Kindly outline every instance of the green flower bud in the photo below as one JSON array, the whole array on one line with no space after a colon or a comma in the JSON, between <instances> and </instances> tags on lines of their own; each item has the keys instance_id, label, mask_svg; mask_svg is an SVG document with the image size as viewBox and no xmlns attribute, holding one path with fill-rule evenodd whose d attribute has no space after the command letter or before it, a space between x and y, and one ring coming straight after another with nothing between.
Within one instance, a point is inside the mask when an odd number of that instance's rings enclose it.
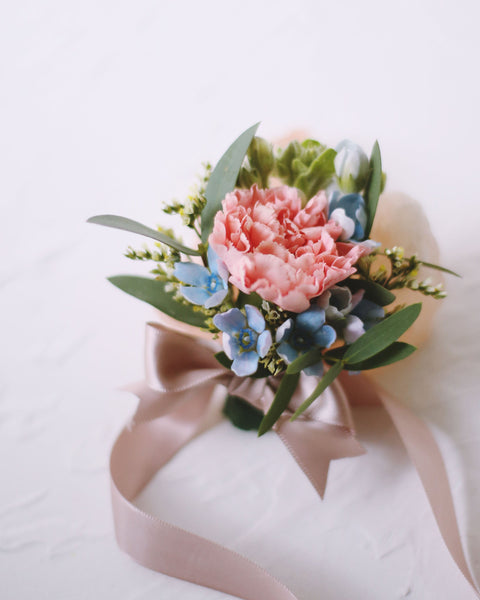
<instances>
[{"instance_id":1,"label":"green flower bud","mask_svg":"<svg viewBox=\"0 0 480 600\"><path fill-rule=\"evenodd\" d=\"M258 137L254 137L248 149L247 153L248 159L251 169L259 174L263 188L266 187L268 183L268 176L273 170L275 161L271 144L268 143L265 139Z\"/></svg>"},{"instance_id":2,"label":"green flower bud","mask_svg":"<svg viewBox=\"0 0 480 600\"><path fill-rule=\"evenodd\" d=\"M344 140L336 147L337 153L334 163L335 170L340 188L347 193L356 193L361 191L365 186L367 180L369 169L369 161L367 156L360 146L349 140Z\"/></svg>"}]
</instances>

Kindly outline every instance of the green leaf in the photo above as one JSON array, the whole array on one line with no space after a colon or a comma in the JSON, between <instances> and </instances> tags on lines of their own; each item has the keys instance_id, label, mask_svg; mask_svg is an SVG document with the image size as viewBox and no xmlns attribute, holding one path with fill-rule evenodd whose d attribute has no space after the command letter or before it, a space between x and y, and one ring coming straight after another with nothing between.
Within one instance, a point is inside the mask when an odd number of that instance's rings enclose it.
<instances>
[{"instance_id":1,"label":"green leaf","mask_svg":"<svg viewBox=\"0 0 480 600\"><path fill-rule=\"evenodd\" d=\"M296 359L290 364L288 366L286 370L286 374L293 374L297 373L310 366L317 364L322 358L322 352L319 348L315 348L303 354Z\"/></svg>"},{"instance_id":2,"label":"green leaf","mask_svg":"<svg viewBox=\"0 0 480 600\"><path fill-rule=\"evenodd\" d=\"M131 232L151 238L163 243L185 254L199 256L200 252L189 248L181 244L169 236L148 227L140 223L125 217L114 215L98 215L88 219L87 222L127 231Z\"/></svg>"},{"instance_id":3,"label":"green leaf","mask_svg":"<svg viewBox=\"0 0 480 600\"><path fill-rule=\"evenodd\" d=\"M174 292L166 291L166 282L144 277L124 275L107 278L111 283L123 291L153 306L162 312L175 319L194 326L201 327L206 327L205 321L206 317L200 312L195 311L191 306L182 304L174 298Z\"/></svg>"},{"instance_id":4,"label":"green leaf","mask_svg":"<svg viewBox=\"0 0 480 600\"><path fill-rule=\"evenodd\" d=\"M320 154L311 164L306 171L300 174L296 179L294 185L305 193L308 199L312 198L319 190L326 186L335 171L334 166L334 160L337 153L334 149L330 148Z\"/></svg>"},{"instance_id":5,"label":"green leaf","mask_svg":"<svg viewBox=\"0 0 480 600\"><path fill-rule=\"evenodd\" d=\"M382 286L372 281L359 279L348 279L343 283L354 293L361 289L365 289L365 298L381 306L385 306L395 301L396 297L393 293Z\"/></svg>"},{"instance_id":6,"label":"green leaf","mask_svg":"<svg viewBox=\"0 0 480 600\"><path fill-rule=\"evenodd\" d=\"M385 349L366 360L355 363L348 363L348 371L359 371L373 369L383 367L394 363L404 359L411 355L416 350L415 346L402 342L394 342Z\"/></svg>"},{"instance_id":7,"label":"green leaf","mask_svg":"<svg viewBox=\"0 0 480 600\"><path fill-rule=\"evenodd\" d=\"M259 428L258 435L261 436L271 429L276 422L287 407L297 386L300 375L299 373L290 375L284 374L278 388L271 406L262 421Z\"/></svg>"},{"instance_id":8,"label":"green leaf","mask_svg":"<svg viewBox=\"0 0 480 600\"><path fill-rule=\"evenodd\" d=\"M423 261L419 261L423 266L437 270L441 271L454 276L461 278L461 275L458 274L448 269L441 266L430 263Z\"/></svg>"},{"instance_id":9,"label":"green leaf","mask_svg":"<svg viewBox=\"0 0 480 600\"><path fill-rule=\"evenodd\" d=\"M373 224L378 203L382 187L382 166L381 155L378 141L376 141L373 147L370 159L370 176L365 191L364 198L365 196L367 215L367 223L365 233L365 237L368 238Z\"/></svg>"},{"instance_id":10,"label":"green leaf","mask_svg":"<svg viewBox=\"0 0 480 600\"><path fill-rule=\"evenodd\" d=\"M223 413L232 423L236 427L243 430L258 430L258 429L263 418L263 412L242 398L237 396L228 395L223 409Z\"/></svg>"},{"instance_id":11,"label":"green leaf","mask_svg":"<svg viewBox=\"0 0 480 600\"><path fill-rule=\"evenodd\" d=\"M344 366L342 362L337 362L327 371L318 384L312 393L301 405L294 414L291 419L292 421L298 418L314 401L329 386L340 373Z\"/></svg>"},{"instance_id":12,"label":"green leaf","mask_svg":"<svg viewBox=\"0 0 480 600\"><path fill-rule=\"evenodd\" d=\"M234 189L240 169L248 148L260 123L258 123L248 129L237 138L221 158L215 167L209 179L205 193L207 201L201 216L202 238L202 242L206 243L213 228L213 223L215 215L221 208L221 203L225 196Z\"/></svg>"},{"instance_id":13,"label":"green leaf","mask_svg":"<svg viewBox=\"0 0 480 600\"><path fill-rule=\"evenodd\" d=\"M216 353L215 352L214 356L221 365L229 369L230 369L233 362L231 359L229 359L225 352L221 351Z\"/></svg>"},{"instance_id":14,"label":"green leaf","mask_svg":"<svg viewBox=\"0 0 480 600\"><path fill-rule=\"evenodd\" d=\"M331 365L339 361L343 360L343 357L348 349L349 345L342 345L327 351L323 355L323 359L327 364Z\"/></svg>"},{"instance_id":15,"label":"green leaf","mask_svg":"<svg viewBox=\"0 0 480 600\"><path fill-rule=\"evenodd\" d=\"M348 349L343 358L348 368L351 364L358 363L377 354L398 339L413 323L421 312L421 303L416 303L398 311L385 319L370 329L353 343Z\"/></svg>"}]
</instances>

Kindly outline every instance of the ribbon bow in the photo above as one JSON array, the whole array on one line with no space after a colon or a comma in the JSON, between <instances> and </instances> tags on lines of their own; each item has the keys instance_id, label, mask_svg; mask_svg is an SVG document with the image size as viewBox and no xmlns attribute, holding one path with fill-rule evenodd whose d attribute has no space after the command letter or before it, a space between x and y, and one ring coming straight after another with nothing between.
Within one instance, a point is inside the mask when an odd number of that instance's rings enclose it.
<instances>
[{"instance_id":1,"label":"ribbon bow","mask_svg":"<svg viewBox=\"0 0 480 600\"><path fill-rule=\"evenodd\" d=\"M118 545L142 565L165 574L219 590L246 600L297 600L290 590L251 561L219 545L144 513L133 504L133 500L159 469L187 442L205 428L214 389L219 384L266 412L273 400L276 380L240 378L218 363L210 345L150 322L146 332L146 380L124 388L138 395L140 401L135 415L120 435L112 450L110 464L112 488L112 504ZM443 460L433 437L425 424L405 407L360 376L343 378L343 386L335 381L314 405L293 423L289 417L317 383L316 379L302 375L291 403L274 428L320 496L324 493L330 460L362 454L364 450L356 439L350 407L352 400L358 404L382 403L392 419L418 471L445 542L459 568L475 590L475 586L463 552L449 484Z\"/></svg>"}]
</instances>

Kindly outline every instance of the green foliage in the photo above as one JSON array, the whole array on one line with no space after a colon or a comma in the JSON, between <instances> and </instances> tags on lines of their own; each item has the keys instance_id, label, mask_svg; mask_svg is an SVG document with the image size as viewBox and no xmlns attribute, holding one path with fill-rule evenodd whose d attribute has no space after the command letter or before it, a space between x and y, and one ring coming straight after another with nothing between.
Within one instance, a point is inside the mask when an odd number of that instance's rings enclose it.
<instances>
[{"instance_id":1,"label":"green foliage","mask_svg":"<svg viewBox=\"0 0 480 600\"><path fill-rule=\"evenodd\" d=\"M167 214L175 214L180 216L184 225L198 232L198 221L205 206L206 202L205 192L207 184L211 174L212 168L210 163L204 163L204 172L200 177L200 182L192 188L191 192L185 201L172 201L164 206L163 211Z\"/></svg>"},{"instance_id":2,"label":"green foliage","mask_svg":"<svg viewBox=\"0 0 480 600\"><path fill-rule=\"evenodd\" d=\"M243 430L258 430L258 429L263 418L263 412L238 396L228 395L223 408L223 413L232 423L236 427Z\"/></svg>"},{"instance_id":3,"label":"green foliage","mask_svg":"<svg viewBox=\"0 0 480 600\"><path fill-rule=\"evenodd\" d=\"M186 247L175 239L159 231L154 230L133 220L121 216L113 215L98 215L88 219L87 222L127 231L148 237L167 245L184 254L189 255L200 255L199 251Z\"/></svg>"},{"instance_id":4,"label":"green foliage","mask_svg":"<svg viewBox=\"0 0 480 600\"><path fill-rule=\"evenodd\" d=\"M361 279L355 279L349 278L343 283L354 293L362 289L365 290L364 297L381 306L385 306L395 301L396 298L394 294L380 285L372 281Z\"/></svg>"},{"instance_id":5,"label":"green foliage","mask_svg":"<svg viewBox=\"0 0 480 600\"><path fill-rule=\"evenodd\" d=\"M262 138L256 136L253 139L247 151L247 155L241 168L238 176L237 183L237 187L249 188L255 183L261 188L267 188L270 175L274 169L275 161L272 145Z\"/></svg>"},{"instance_id":6,"label":"green foliage","mask_svg":"<svg viewBox=\"0 0 480 600\"><path fill-rule=\"evenodd\" d=\"M365 198L367 214L367 225L365 231L366 239L369 236L374 220L380 194L383 188L382 165L380 149L377 140L373 147L370 159L370 174L365 189L364 198Z\"/></svg>"},{"instance_id":7,"label":"green foliage","mask_svg":"<svg viewBox=\"0 0 480 600\"><path fill-rule=\"evenodd\" d=\"M162 312L175 319L194 326L203 328L207 326L205 315L198 311L190 304L183 304L176 299L174 290L169 290L170 283L149 278L134 276L115 276L108 279L111 283L123 291L153 306Z\"/></svg>"},{"instance_id":8,"label":"green foliage","mask_svg":"<svg viewBox=\"0 0 480 600\"><path fill-rule=\"evenodd\" d=\"M203 243L206 243L213 228L213 223L215 215L221 208L221 203L227 193L233 190L245 155L259 125L258 123L248 129L237 138L221 158L215 167L208 181L205 193L206 199L206 203L201 215L201 238Z\"/></svg>"},{"instance_id":9,"label":"green foliage","mask_svg":"<svg viewBox=\"0 0 480 600\"><path fill-rule=\"evenodd\" d=\"M272 403L268 411L263 418L258 431L258 435L261 436L271 429L276 422L287 407L297 386L300 375L299 373L290 375L286 373L282 378Z\"/></svg>"},{"instance_id":10,"label":"green foliage","mask_svg":"<svg viewBox=\"0 0 480 600\"><path fill-rule=\"evenodd\" d=\"M291 363L287 366L286 373L291 374L297 373L310 366L314 365L318 363L322 360L322 351L318 348L313 348L313 349L301 355Z\"/></svg>"},{"instance_id":11,"label":"green foliage","mask_svg":"<svg viewBox=\"0 0 480 600\"><path fill-rule=\"evenodd\" d=\"M319 397L326 389L336 378L339 375L343 368L343 362L337 362L327 371L318 384L312 393L301 405L297 410L292 417L292 421L296 419L313 403L315 399Z\"/></svg>"},{"instance_id":12,"label":"green foliage","mask_svg":"<svg viewBox=\"0 0 480 600\"><path fill-rule=\"evenodd\" d=\"M373 284L384 289L387 294L389 290L408 288L434 298L439 299L445 298L447 294L443 289L441 284L433 285L430 277L420 282L416 277L421 266L438 270L459 277L455 272L433 264L422 261L415 255L409 257L405 257L403 248L396 246L390 249L385 249L382 255L388 258L389 262L388 268L383 264L375 270L375 262L380 254L374 253L366 257L362 257L357 264L358 273L369 281L369 285ZM350 286L350 281L356 280L349 280L345 283Z\"/></svg>"},{"instance_id":13,"label":"green foliage","mask_svg":"<svg viewBox=\"0 0 480 600\"><path fill-rule=\"evenodd\" d=\"M371 357L362 361L356 362L350 362L346 363L348 370L353 371L357 371L368 370L383 367L394 363L404 359L411 355L416 350L415 346L402 342L394 342L383 350Z\"/></svg>"},{"instance_id":14,"label":"green foliage","mask_svg":"<svg viewBox=\"0 0 480 600\"><path fill-rule=\"evenodd\" d=\"M276 159L276 171L286 184L300 189L305 195L308 200L321 189L327 186L332 179L335 172L334 163L336 153L334 149L328 148L316 141L308 139L301 143L293 140L284 150L280 150Z\"/></svg>"},{"instance_id":15,"label":"green foliage","mask_svg":"<svg viewBox=\"0 0 480 600\"><path fill-rule=\"evenodd\" d=\"M343 357L343 362L353 364L363 361L377 354L389 346L394 342L412 325L419 315L421 310L421 303L416 303L400 310L385 319L373 327L351 344Z\"/></svg>"}]
</instances>

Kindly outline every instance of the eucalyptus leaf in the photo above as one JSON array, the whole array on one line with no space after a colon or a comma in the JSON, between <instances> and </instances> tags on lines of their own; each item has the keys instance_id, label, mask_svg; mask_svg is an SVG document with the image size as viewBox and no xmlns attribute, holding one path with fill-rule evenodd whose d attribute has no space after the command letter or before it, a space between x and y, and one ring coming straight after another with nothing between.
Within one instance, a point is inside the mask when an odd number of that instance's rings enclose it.
<instances>
[{"instance_id":1,"label":"eucalyptus leaf","mask_svg":"<svg viewBox=\"0 0 480 600\"><path fill-rule=\"evenodd\" d=\"M404 359L411 355L416 350L415 346L402 342L394 342L385 349L366 360L355 363L348 363L348 371L360 371L373 369L383 367L394 363Z\"/></svg>"},{"instance_id":2,"label":"eucalyptus leaf","mask_svg":"<svg viewBox=\"0 0 480 600\"><path fill-rule=\"evenodd\" d=\"M355 279L348 279L343 283L354 293L361 289L365 290L365 298L381 306L385 306L395 301L396 297L393 293L379 284L369 280Z\"/></svg>"},{"instance_id":3,"label":"eucalyptus leaf","mask_svg":"<svg viewBox=\"0 0 480 600\"><path fill-rule=\"evenodd\" d=\"M342 362L337 362L327 371L318 384L312 393L301 405L294 414L291 419L292 421L296 419L313 403L315 399L319 397L325 390L335 379L339 375L342 370L344 366Z\"/></svg>"},{"instance_id":4,"label":"eucalyptus leaf","mask_svg":"<svg viewBox=\"0 0 480 600\"><path fill-rule=\"evenodd\" d=\"M220 159L209 178L206 189L205 194L207 201L201 216L201 232L202 242L206 243L213 228L213 223L215 215L221 208L221 203L225 196L234 189L241 166L250 144L260 123L258 123L248 129L237 138Z\"/></svg>"},{"instance_id":5,"label":"eucalyptus leaf","mask_svg":"<svg viewBox=\"0 0 480 600\"><path fill-rule=\"evenodd\" d=\"M308 367L316 364L321 361L322 357L322 352L319 348L315 348L303 354L296 359L290 364L288 366L286 370L286 374L292 374L297 373Z\"/></svg>"},{"instance_id":6,"label":"eucalyptus leaf","mask_svg":"<svg viewBox=\"0 0 480 600\"><path fill-rule=\"evenodd\" d=\"M460 278L462 276L444 267L438 265L423 261L419 261L423 266L437 270Z\"/></svg>"},{"instance_id":7,"label":"eucalyptus leaf","mask_svg":"<svg viewBox=\"0 0 480 600\"><path fill-rule=\"evenodd\" d=\"M370 158L370 175L366 187L364 197L365 197L367 214L367 223L365 231L365 237L368 238L374 221L379 198L382 188L382 166L381 155L378 141L375 141Z\"/></svg>"},{"instance_id":8,"label":"eucalyptus leaf","mask_svg":"<svg viewBox=\"0 0 480 600\"><path fill-rule=\"evenodd\" d=\"M141 300L146 302L172 318L197 327L206 327L205 321L206 317L200 312L194 311L192 307L183 304L174 298L174 293L165 289L166 283L158 280L144 277L124 275L109 277L108 279L111 283L123 291Z\"/></svg>"},{"instance_id":9,"label":"eucalyptus leaf","mask_svg":"<svg viewBox=\"0 0 480 600\"><path fill-rule=\"evenodd\" d=\"M299 373L295 374L284 374L281 381L272 403L268 411L262 421L259 428L258 435L261 436L271 429L276 422L287 407L297 386L300 375Z\"/></svg>"},{"instance_id":10,"label":"eucalyptus leaf","mask_svg":"<svg viewBox=\"0 0 480 600\"><path fill-rule=\"evenodd\" d=\"M187 247L167 235L146 226L140 223L125 217L114 215L98 215L88 219L87 222L127 231L148 237L165 244L185 254L190 255L200 256L200 252Z\"/></svg>"},{"instance_id":11,"label":"eucalyptus leaf","mask_svg":"<svg viewBox=\"0 0 480 600\"><path fill-rule=\"evenodd\" d=\"M353 364L363 361L377 354L394 342L412 325L420 313L422 305L420 302L406 307L393 314L374 326L350 345L343 358L348 369L352 363Z\"/></svg>"}]
</instances>

